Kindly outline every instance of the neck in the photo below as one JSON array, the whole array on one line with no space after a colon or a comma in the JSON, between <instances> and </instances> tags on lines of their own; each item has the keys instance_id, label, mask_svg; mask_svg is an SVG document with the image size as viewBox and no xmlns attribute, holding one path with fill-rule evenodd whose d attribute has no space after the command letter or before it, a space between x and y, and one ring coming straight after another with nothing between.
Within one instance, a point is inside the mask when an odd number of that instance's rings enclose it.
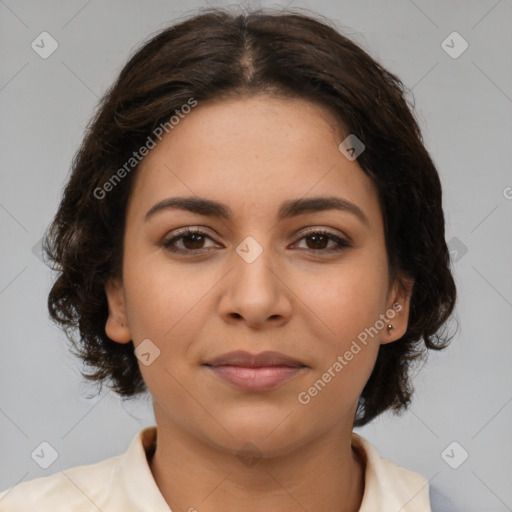
<instances>
[{"instance_id":1,"label":"neck","mask_svg":"<svg viewBox=\"0 0 512 512\"><path fill-rule=\"evenodd\" d=\"M255 512L265 510L322 512L326 510L340 512L358 512L364 491L364 460L351 446L351 429L333 429L321 437L278 456L261 457L233 453L199 439L170 421L158 422L157 448L149 463L156 483L172 511L237 512L242 509L246 512Z\"/></svg>"}]
</instances>

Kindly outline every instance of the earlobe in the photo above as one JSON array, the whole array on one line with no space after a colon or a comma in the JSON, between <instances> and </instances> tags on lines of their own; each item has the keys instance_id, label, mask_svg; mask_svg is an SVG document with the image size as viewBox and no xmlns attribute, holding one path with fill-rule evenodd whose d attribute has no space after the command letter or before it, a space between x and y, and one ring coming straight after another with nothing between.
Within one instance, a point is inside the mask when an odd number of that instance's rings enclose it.
<instances>
[{"instance_id":1,"label":"earlobe","mask_svg":"<svg viewBox=\"0 0 512 512\"><path fill-rule=\"evenodd\" d=\"M386 318L387 318L384 335L382 337L381 344L388 344L401 338L406 334L409 319L410 303L414 281L407 278L401 287L397 282L390 297L391 303L386 311Z\"/></svg>"},{"instance_id":2,"label":"earlobe","mask_svg":"<svg viewBox=\"0 0 512 512\"><path fill-rule=\"evenodd\" d=\"M131 341L132 337L128 325L126 314L125 303L122 284L120 279L110 277L104 286L108 304L108 316L105 327L105 331L108 337L114 341L120 343L127 343Z\"/></svg>"}]
</instances>

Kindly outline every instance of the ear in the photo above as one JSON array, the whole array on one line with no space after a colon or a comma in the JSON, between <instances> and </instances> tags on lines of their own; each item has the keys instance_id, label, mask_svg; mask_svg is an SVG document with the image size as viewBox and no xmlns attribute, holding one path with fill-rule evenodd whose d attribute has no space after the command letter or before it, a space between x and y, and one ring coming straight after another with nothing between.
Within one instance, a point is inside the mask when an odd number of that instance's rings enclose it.
<instances>
[{"instance_id":1,"label":"ear","mask_svg":"<svg viewBox=\"0 0 512 512\"><path fill-rule=\"evenodd\" d=\"M126 315L124 293L123 286L120 279L111 277L105 284L105 291L107 298L109 311L105 329L107 336L117 343L127 343L131 341L132 337L129 329Z\"/></svg>"},{"instance_id":2,"label":"ear","mask_svg":"<svg viewBox=\"0 0 512 512\"><path fill-rule=\"evenodd\" d=\"M402 277L395 280L393 284L389 295L387 307L385 315L387 319L384 329L384 333L382 337L381 344L386 344L398 340L406 333L408 324L412 292L414 284L414 280ZM392 328L388 329L389 324Z\"/></svg>"}]
</instances>

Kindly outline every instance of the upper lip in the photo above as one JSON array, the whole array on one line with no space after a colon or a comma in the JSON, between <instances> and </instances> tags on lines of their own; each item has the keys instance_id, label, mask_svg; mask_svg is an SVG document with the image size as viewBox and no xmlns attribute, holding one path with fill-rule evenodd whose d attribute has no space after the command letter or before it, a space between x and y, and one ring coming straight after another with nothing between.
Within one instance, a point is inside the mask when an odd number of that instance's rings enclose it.
<instances>
[{"instance_id":1,"label":"upper lip","mask_svg":"<svg viewBox=\"0 0 512 512\"><path fill-rule=\"evenodd\" d=\"M302 367L306 366L300 361L294 358L278 352L270 351L265 351L255 355L245 351L234 351L223 354L208 361L205 364L209 366L220 366L227 365L232 366L255 367L281 366L296 367Z\"/></svg>"}]
</instances>

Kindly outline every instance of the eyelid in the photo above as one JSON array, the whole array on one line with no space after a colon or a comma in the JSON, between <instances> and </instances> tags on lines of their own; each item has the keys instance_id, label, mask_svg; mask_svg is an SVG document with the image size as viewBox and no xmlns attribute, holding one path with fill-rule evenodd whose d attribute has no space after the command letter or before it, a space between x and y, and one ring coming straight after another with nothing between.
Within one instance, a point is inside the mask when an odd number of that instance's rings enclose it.
<instances>
[{"instance_id":1,"label":"eyelid","mask_svg":"<svg viewBox=\"0 0 512 512\"><path fill-rule=\"evenodd\" d=\"M207 228L203 226L195 226L193 227L187 226L172 231L172 236L164 239L160 244L167 249L171 246L171 242L181 239L189 235L197 234L209 239L217 243L214 239L214 237L207 232ZM179 250L179 249L175 252L187 252L184 250ZM199 253L201 249L194 251L188 251Z\"/></svg>"},{"instance_id":2,"label":"eyelid","mask_svg":"<svg viewBox=\"0 0 512 512\"><path fill-rule=\"evenodd\" d=\"M328 238L328 241L336 243L334 247L319 249L314 249L302 248L297 250L304 251L310 254L323 256L341 252L354 246L352 240L344 234L333 233L330 228L310 226L301 231L295 233L292 237L297 238L296 243L300 243L303 239L316 234L322 235ZM206 231L208 228L201 226L187 226L173 231L173 236L164 240L159 244L169 251L177 254L192 255L199 255L211 251L211 247L207 248L191 249L179 249L173 247L173 243L184 238L189 235L197 234L216 243L216 240Z\"/></svg>"},{"instance_id":3,"label":"eyelid","mask_svg":"<svg viewBox=\"0 0 512 512\"><path fill-rule=\"evenodd\" d=\"M298 231L293 237L299 236L303 237L311 233L320 233L328 235L342 239L348 243L352 243L352 239L349 236L342 232L333 228L328 227L324 226L312 226Z\"/></svg>"},{"instance_id":4,"label":"eyelid","mask_svg":"<svg viewBox=\"0 0 512 512\"><path fill-rule=\"evenodd\" d=\"M351 239L343 234L334 233L325 227L310 227L304 231L300 231L296 236L298 241L294 243L299 243L304 239L310 236L317 234L327 237L329 241L333 241L336 245L328 249L301 249L314 254L320 254L324 253L326 255L343 251L343 250L354 247Z\"/></svg>"}]
</instances>

